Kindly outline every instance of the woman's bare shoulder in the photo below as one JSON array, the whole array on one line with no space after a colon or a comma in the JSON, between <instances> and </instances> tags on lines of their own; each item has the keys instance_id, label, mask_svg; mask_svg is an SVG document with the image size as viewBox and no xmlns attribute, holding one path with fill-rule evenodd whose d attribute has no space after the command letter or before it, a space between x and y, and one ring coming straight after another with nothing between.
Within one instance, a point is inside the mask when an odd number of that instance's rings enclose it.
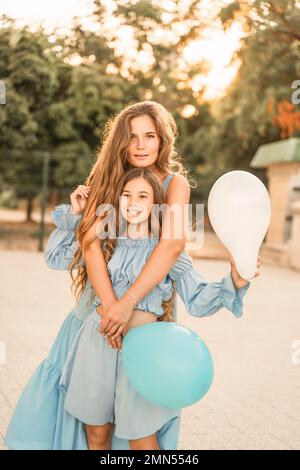
<instances>
[{"instance_id":1,"label":"woman's bare shoulder","mask_svg":"<svg viewBox=\"0 0 300 470\"><path fill-rule=\"evenodd\" d=\"M183 175L179 173L175 173L172 178L168 187L166 197L168 203L171 199L173 203L174 201L175 200L189 202L190 192L190 185L188 179Z\"/></svg>"},{"instance_id":2,"label":"woman's bare shoulder","mask_svg":"<svg viewBox=\"0 0 300 470\"><path fill-rule=\"evenodd\" d=\"M169 188L167 189L171 189L174 188L174 190L190 190L190 185L188 179L182 174L178 173L174 173L169 185Z\"/></svg>"}]
</instances>

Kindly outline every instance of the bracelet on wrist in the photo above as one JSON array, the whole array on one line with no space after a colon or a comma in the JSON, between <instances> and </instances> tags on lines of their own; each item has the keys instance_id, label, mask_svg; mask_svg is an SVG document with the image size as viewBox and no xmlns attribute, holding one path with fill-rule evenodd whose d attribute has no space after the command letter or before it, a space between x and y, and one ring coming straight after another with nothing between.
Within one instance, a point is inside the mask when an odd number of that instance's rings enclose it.
<instances>
[{"instance_id":1,"label":"bracelet on wrist","mask_svg":"<svg viewBox=\"0 0 300 470\"><path fill-rule=\"evenodd\" d=\"M142 300L140 299L128 290L126 292L129 296L135 300L136 300L136 303L140 302Z\"/></svg>"}]
</instances>

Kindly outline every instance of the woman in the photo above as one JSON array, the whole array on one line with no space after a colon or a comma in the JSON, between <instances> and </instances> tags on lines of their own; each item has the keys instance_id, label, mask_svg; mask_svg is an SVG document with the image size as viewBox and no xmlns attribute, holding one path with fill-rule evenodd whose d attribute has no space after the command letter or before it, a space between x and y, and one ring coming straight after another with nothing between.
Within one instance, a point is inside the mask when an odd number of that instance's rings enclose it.
<instances>
[{"instance_id":1,"label":"woman","mask_svg":"<svg viewBox=\"0 0 300 470\"><path fill-rule=\"evenodd\" d=\"M11 420L5 439L7 447L18 449L86 449L87 445L85 433L81 422L75 419L64 410L64 397L59 390L59 381L63 365L74 338L86 317L92 310L89 300L91 283L99 296L107 299L101 310L103 330L114 334L110 341L117 349L123 331L132 315L135 302L134 297L143 298L170 272L185 244L183 229L181 237L175 238L169 223L165 224L167 235L161 238L135 282L130 288L130 294L125 294L119 299L115 298L104 258L101 241L95 237L85 252L85 260L90 270L89 274L84 267L75 279L75 288L80 295L79 303L66 319L46 360L39 366L22 393ZM80 261L86 241L94 236L97 222L96 209L101 203L112 203L114 199L114 189L124 173L129 167L147 168L154 172L161 181L165 183L165 201L169 207L176 204L182 209L189 201L189 185L182 164L175 160L174 144L176 133L176 125L171 115L158 103L146 101L125 108L107 125L103 143L94 166L86 182L90 190L84 209L83 217L69 212L67 206L61 207L53 214L59 227L49 241L45 256L49 264L58 269L68 268L75 254L75 265ZM217 309L226 306L237 307L247 285L233 269L231 276L223 280L217 291L215 287L211 289L211 295L207 297L207 304L214 303ZM179 426L179 418L173 418L156 434L161 448L175 449L177 445ZM107 429L100 433L90 428L89 440L95 448L101 448L107 436ZM112 449L129 449L128 441L113 436ZM236 287L243 289L236 290L231 280L236 277ZM77 190L85 194L86 189L81 188ZM77 227L77 242L74 232ZM142 441L141 448L146 444ZM175 169L177 174L171 174Z\"/></svg>"}]
</instances>

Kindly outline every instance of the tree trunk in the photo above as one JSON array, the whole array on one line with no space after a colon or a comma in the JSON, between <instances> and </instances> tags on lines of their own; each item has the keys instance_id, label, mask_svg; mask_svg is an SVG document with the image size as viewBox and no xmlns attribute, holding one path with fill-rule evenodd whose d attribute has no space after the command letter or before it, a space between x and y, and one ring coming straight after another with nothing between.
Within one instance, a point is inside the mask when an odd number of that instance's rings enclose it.
<instances>
[{"instance_id":1,"label":"tree trunk","mask_svg":"<svg viewBox=\"0 0 300 470\"><path fill-rule=\"evenodd\" d=\"M26 217L26 222L33 222L32 217L33 206L34 196L35 198L34 194L29 194L27 197Z\"/></svg>"}]
</instances>

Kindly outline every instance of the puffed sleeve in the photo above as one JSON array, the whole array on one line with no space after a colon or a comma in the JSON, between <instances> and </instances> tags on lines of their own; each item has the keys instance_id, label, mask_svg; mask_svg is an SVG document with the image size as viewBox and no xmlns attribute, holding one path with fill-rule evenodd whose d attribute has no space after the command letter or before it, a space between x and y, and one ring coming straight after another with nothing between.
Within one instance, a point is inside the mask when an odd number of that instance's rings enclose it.
<instances>
[{"instance_id":1,"label":"puffed sleeve","mask_svg":"<svg viewBox=\"0 0 300 470\"><path fill-rule=\"evenodd\" d=\"M233 283L232 278L230 273L219 282L207 282L198 271L194 270L191 260L184 251L179 257L168 275L175 281L177 292L183 301L187 310L191 315L199 317L209 316L215 313L223 307L229 310L237 317L243 316L243 299L250 285L250 282L245 286L237 290Z\"/></svg>"},{"instance_id":2,"label":"puffed sleeve","mask_svg":"<svg viewBox=\"0 0 300 470\"><path fill-rule=\"evenodd\" d=\"M82 215L70 214L71 205L67 204L62 204L55 207L51 214L52 220L57 227L51 234L48 240L44 253L44 259L48 267L59 270L68 270L71 263L78 248L78 243L76 240L75 232L77 227L80 222Z\"/></svg>"}]
</instances>

